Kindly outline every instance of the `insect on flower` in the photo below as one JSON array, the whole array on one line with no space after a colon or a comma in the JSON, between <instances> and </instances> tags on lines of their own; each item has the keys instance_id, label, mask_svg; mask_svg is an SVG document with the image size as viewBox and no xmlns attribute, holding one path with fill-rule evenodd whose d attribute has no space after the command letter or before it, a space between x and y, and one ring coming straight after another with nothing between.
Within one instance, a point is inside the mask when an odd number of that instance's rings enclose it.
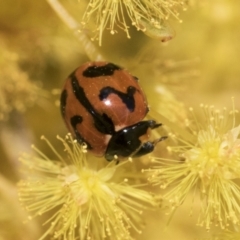
<instances>
[{"instance_id":1,"label":"insect on flower","mask_svg":"<svg viewBox=\"0 0 240 240\"><path fill-rule=\"evenodd\" d=\"M69 77L66 81L61 96L61 112L67 127L80 143L86 143L89 151L100 157L104 155L109 162L115 158L138 157L149 153L153 151L157 143L167 138L163 137L150 141L149 138L151 129L157 128L162 125L152 120L142 121L148 111L147 101L143 92L138 83L138 79L120 67L112 63L102 62L88 62L76 69Z\"/></svg>"}]
</instances>

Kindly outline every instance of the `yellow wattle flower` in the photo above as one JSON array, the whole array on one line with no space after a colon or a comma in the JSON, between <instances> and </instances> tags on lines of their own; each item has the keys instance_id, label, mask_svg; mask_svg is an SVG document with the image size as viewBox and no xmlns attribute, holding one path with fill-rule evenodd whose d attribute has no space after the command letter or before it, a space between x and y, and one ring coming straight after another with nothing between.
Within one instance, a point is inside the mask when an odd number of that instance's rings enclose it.
<instances>
[{"instance_id":1,"label":"yellow wattle flower","mask_svg":"<svg viewBox=\"0 0 240 240\"><path fill-rule=\"evenodd\" d=\"M102 239L108 237L108 239L134 239L129 230L133 228L136 232L141 233L141 213L147 207L151 207L155 206L155 202L154 198L151 194L144 190L138 188L142 185L137 185L128 178L124 167L129 163L128 161L122 162L116 165L116 162L101 162L101 159L95 159L91 162L91 158L86 156L86 146L81 146L68 134L66 140L59 138L62 142L68 155L68 159L63 158L44 137L61 161L54 161L50 159L34 147L38 152L40 157L24 154L20 159L25 168L27 178L19 183L19 197L20 201L31 214L30 218L44 214L51 214L46 222L48 229L40 239L44 239L49 233L57 239ZM138 173L132 175L137 178Z\"/></svg>"},{"instance_id":2,"label":"yellow wattle flower","mask_svg":"<svg viewBox=\"0 0 240 240\"><path fill-rule=\"evenodd\" d=\"M212 107L202 105L205 115L205 124L203 125L196 121L195 128L191 128L191 132L195 140L187 141L175 136L175 139L180 142L179 146L171 147L171 151L178 155L178 159L153 158L154 167L145 171L149 172L149 181L165 190L162 198L170 207L172 212L183 203L188 195L193 191L195 197L198 192L201 200L201 208L198 223L201 226L205 226L208 230L213 224L218 225L223 229L232 224L240 224L240 187L236 182L240 177L240 124L236 128L235 117L236 110L234 110L228 114L226 109L219 111Z\"/></svg>"},{"instance_id":3,"label":"yellow wattle flower","mask_svg":"<svg viewBox=\"0 0 240 240\"><path fill-rule=\"evenodd\" d=\"M128 0L90 0L87 6L85 13L83 14L82 23L83 26L87 25L92 19L96 26L97 38L99 39L99 43L101 46L103 32L105 29L109 29L111 34L117 33L116 26L126 32L128 38L130 38L130 34L129 32L130 26L128 26L128 17L130 20L132 25L138 29L151 35L151 37L157 37L161 39L166 40L173 37L172 31L170 27L166 27L166 23L164 21L170 17L168 16L173 16L178 19L178 12L179 8L185 9L188 1L184 0L150 0L144 1L138 0L134 1Z\"/></svg>"}]
</instances>

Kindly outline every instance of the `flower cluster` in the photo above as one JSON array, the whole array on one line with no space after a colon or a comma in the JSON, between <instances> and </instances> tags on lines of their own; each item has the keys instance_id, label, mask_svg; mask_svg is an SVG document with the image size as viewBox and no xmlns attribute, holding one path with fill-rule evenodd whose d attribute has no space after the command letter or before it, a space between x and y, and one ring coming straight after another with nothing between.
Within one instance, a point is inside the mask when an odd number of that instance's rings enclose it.
<instances>
[{"instance_id":1,"label":"flower cluster","mask_svg":"<svg viewBox=\"0 0 240 240\"><path fill-rule=\"evenodd\" d=\"M117 32L115 29L116 25L121 29L123 29L126 33L128 38L130 38L128 22L126 15L130 18L131 24L139 30L146 31L146 34L152 36L153 35L162 38L163 41L171 37L173 33L171 28L166 24L164 20L168 19L172 15L178 19L178 9L185 6L187 1L183 0L150 0L144 1L138 0L134 1L128 0L90 0L88 4L87 8L83 16L82 25L84 26L93 18L97 29L99 42L101 46L103 32L105 28L109 29L111 34L115 34Z\"/></svg>"},{"instance_id":2,"label":"flower cluster","mask_svg":"<svg viewBox=\"0 0 240 240\"><path fill-rule=\"evenodd\" d=\"M178 137L172 135L175 139L179 141L181 145L169 149L179 155L178 159L172 159L154 158L153 161L156 165L153 169L144 170L149 172L149 179L153 184L157 185L166 190L162 197L166 202L171 205L171 210L173 211L184 202L188 194L192 192L195 194L199 191L201 198L201 213L198 222L199 225L204 226L209 230L212 224L218 225L223 229L231 224L240 224L240 187L237 181L240 177L240 126L235 126L235 119L236 109L228 113L226 109L219 111L212 107L201 105L205 113L204 125L202 127L199 122L196 122L195 128L191 128L192 139L184 140ZM189 126L191 126L190 122L186 121Z\"/></svg>"},{"instance_id":3,"label":"flower cluster","mask_svg":"<svg viewBox=\"0 0 240 240\"><path fill-rule=\"evenodd\" d=\"M25 154L19 159L27 169L27 179L23 180L19 183L19 194L20 202L26 207L27 211L34 213L30 218L44 214L51 214L47 222L49 225L48 229L41 238L42 240L49 234L53 235L57 239L102 239L106 238L111 239L133 239L130 233L131 228L141 234L141 217L140 215L145 207L153 207L155 204L155 199L151 194L144 190L139 189L140 184L136 185L127 176L124 165L129 164L129 161L119 163L113 162L106 164L105 159L101 166L99 159L86 158L86 145L80 146L76 141L72 139L71 135L67 135L66 139L58 138L63 144L68 155L68 159L63 158L50 143L50 142L43 137L58 157L60 161L54 161L50 159L34 147L39 152L39 157L35 157Z\"/></svg>"}]
</instances>

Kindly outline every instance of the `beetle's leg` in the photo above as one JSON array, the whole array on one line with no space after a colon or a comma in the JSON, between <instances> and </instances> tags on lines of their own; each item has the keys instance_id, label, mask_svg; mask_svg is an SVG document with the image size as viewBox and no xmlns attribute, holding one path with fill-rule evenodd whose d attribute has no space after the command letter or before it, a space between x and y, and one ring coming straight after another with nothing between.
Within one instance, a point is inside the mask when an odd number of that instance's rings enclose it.
<instances>
[{"instance_id":1,"label":"beetle's leg","mask_svg":"<svg viewBox=\"0 0 240 240\"><path fill-rule=\"evenodd\" d=\"M144 143L140 148L133 156L134 157L139 157L149 153L153 151L157 143L166 139L167 137L168 136L164 136L152 142L149 141Z\"/></svg>"},{"instance_id":2,"label":"beetle's leg","mask_svg":"<svg viewBox=\"0 0 240 240\"><path fill-rule=\"evenodd\" d=\"M153 129L158 127L162 125L157 123L153 120L148 120L150 121L143 121L127 127L120 130L113 134L109 142L108 147L105 154L105 158L109 161L113 160L115 154L119 157L126 157L130 156L139 149L141 148L142 142L140 138L145 135L147 135L147 133L149 129ZM151 147L145 147L147 149ZM149 151L150 153L153 149ZM146 151L145 149L146 153L149 153Z\"/></svg>"}]
</instances>

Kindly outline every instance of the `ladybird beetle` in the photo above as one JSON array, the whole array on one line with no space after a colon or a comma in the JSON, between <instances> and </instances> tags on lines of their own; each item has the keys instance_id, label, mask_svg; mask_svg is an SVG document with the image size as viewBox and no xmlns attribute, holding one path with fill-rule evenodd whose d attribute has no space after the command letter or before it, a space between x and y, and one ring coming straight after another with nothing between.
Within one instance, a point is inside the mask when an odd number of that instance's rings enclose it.
<instances>
[{"instance_id":1,"label":"ladybird beetle","mask_svg":"<svg viewBox=\"0 0 240 240\"><path fill-rule=\"evenodd\" d=\"M126 70L112 63L104 62L88 62L77 68L67 79L63 88L60 101L61 109L61 113L68 129L75 137L79 143L86 143L89 150L97 156L101 156L105 155L106 160L111 161L117 156L118 158L131 157L138 157L153 151L156 144L167 137L163 137L152 142L148 141L150 134L150 130L162 125L152 120L142 121L149 110L146 98L138 83L138 78L133 76Z\"/></svg>"}]
</instances>

